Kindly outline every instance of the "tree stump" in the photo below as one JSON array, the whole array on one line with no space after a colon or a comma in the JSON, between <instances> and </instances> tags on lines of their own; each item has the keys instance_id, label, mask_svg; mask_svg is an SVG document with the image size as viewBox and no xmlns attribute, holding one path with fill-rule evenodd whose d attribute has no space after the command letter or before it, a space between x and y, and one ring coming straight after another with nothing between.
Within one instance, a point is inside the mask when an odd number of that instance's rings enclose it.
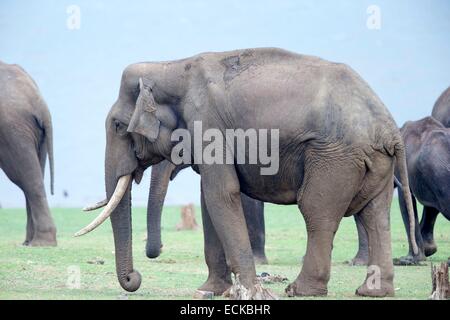
<instances>
[{"instance_id":1,"label":"tree stump","mask_svg":"<svg viewBox=\"0 0 450 320\"><path fill-rule=\"evenodd\" d=\"M176 229L177 231L184 230L196 230L198 229L198 225L196 221L195 214L195 209L193 204L189 204L189 205L182 206L181 211L181 221L176 225Z\"/></svg>"},{"instance_id":2,"label":"tree stump","mask_svg":"<svg viewBox=\"0 0 450 320\"><path fill-rule=\"evenodd\" d=\"M432 293L430 297L431 300L445 300L450 298L450 289L448 269L448 263L444 262L437 266L431 265L432 285Z\"/></svg>"},{"instance_id":3,"label":"tree stump","mask_svg":"<svg viewBox=\"0 0 450 320\"><path fill-rule=\"evenodd\" d=\"M280 298L269 289L262 286L258 279L256 283L252 289L248 289L241 284L239 279L239 275L235 275L235 280L233 284L228 291L224 293L224 296L229 298L231 300L277 300Z\"/></svg>"}]
</instances>

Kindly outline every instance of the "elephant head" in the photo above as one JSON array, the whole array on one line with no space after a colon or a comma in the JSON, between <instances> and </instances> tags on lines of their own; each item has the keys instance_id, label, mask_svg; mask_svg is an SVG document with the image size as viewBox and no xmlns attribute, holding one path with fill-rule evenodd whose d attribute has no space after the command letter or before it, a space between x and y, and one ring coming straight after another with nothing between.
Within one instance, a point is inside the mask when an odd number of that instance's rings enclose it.
<instances>
[{"instance_id":1,"label":"elephant head","mask_svg":"<svg viewBox=\"0 0 450 320\"><path fill-rule=\"evenodd\" d=\"M105 208L95 220L76 234L78 236L88 233L110 217L114 234L116 261L116 269L119 282L124 289L131 292L139 288L141 281L141 275L133 268L132 243L131 204L131 185L133 180L139 183L145 169L166 159L170 159L170 155L173 144L170 138L172 131L178 126L178 120L173 110L174 94L164 92L157 87L151 77L143 77L153 71L141 65L134 65L124 70L119 97L112 107L107 117L106 122L105 180L107 201L104 201L88 209L97 208L106 204Z\"/></svg>"}]
</instances>

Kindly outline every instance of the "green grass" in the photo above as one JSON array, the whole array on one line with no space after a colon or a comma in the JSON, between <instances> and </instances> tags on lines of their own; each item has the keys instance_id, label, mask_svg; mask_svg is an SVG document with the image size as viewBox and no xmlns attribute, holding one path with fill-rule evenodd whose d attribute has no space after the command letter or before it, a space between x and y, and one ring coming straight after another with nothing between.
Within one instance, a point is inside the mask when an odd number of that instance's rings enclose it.
<instances>
[{"instance_id":1,"label":"green grass","mask_svg":"<svg viewBox=\"0 0 450 320\"><path fill-rule=\"evenodd\" d=\"M195 290L206 279L207 271L203 256L203 236L201 231L176 231L175 226L180 218L179 207L173 206L164 208L163 221L163 235L164 251L158 259L148 260L144 254L146 230L144 208L135 208L133 212L134 266L143 276L141 288L135 293L124 293L116 280L111 227L109 222L84 237L74 239L72 235L95 216L76 209L54 208L52 212L58 229L58 248L33 248L20 246L24 239L26 215L24 209L0 209L0 299L190 299ZM304 222L295 206L266 205L266 250L270 265L257 267L257 271L283 275L291 281L295 279L300 269L300 260L306 248L306 234ZM356 299L354 293L365 277L366 268L346 266L345 261L353 257L357 248L357 235L353 218L345 218L341 224L335 240L328 299ZM430 262L446 261L450 253L450 223L440 216L436 224L435 236L439 251L424 266L410 267L395 267L396 299L425 299L429 296L431 287ZM406 254L407 250L406 236L396 200L394 200L391 213L393 252L394 257ZM81 269L81 289L71 289L66 286L71 265ZM286 284L269 284L270 288L283 298ZM96 258L106 261L103 265L87 263ZM200 223L200 211L197 207L197 218Z\"/></svg>"}]
</instances>

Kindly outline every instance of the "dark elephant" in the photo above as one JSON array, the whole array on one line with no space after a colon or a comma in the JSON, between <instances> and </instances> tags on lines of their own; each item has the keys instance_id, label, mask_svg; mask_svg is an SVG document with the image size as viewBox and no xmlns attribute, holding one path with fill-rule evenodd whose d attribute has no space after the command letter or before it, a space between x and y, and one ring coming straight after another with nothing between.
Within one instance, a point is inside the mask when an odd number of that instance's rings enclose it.
<instances>
[{"instance_id":1,"label":"dark elephant","mask_svg":"<svg viewBox=\"0 0 450 320\"><path fill-rule=\"evenodd\" d=\"M178 172L177 167L168 161L164 161L152 167L151 182L147 211L147 238L146 253L149 258L155 258L159 256L162 245L161 238L161 215L166 194L170 180L173 180ZM253 199L241 193L241 200L245 217L251 245L254 258L256 263L263 264L268 263L265 253L265 232L264 209L264 203Z\"/></svg>"},{"instance_id":2,"label":"dark elephant","mask_svg":"<svg viewBox=\"0 0 450 320\"><path fill-rule=\"evenodd\" d=\"M439 122L432 117L427 117L419 121L407 122L401 130L405 141L408 171L410 186L413 196L413 202L415 214L415 224L419 226L418 217L416 206L416 199L424 206L420 226L416 228L415 238L419 249L418 254L413 254L409 237L410 248L407 256L395 260L396 264L403 265L415 264L426 259L425 257L433 255L437 251L433 231L437 216L440 212L450 221L450 128L446 128ZM399 203L405 225L409 224L409 218L405 210L405 203L403 193L404 186L399 192Z\"/></svg>"},{"instance_id":3,"label":"dark elephant","mask_svg":"<svg viewBox=\"0 0 450 320\"><path fill-rule=\"evenodd\" d=\"M450 87L443 92L436 102L433 108L432 112L432 116L437 120L441 122L445 127L450 128Z\"/></svg>"},{"instance_id":4,"label":"dark elephant","mask_svg":"<svg viewBox=\"0 0 450 320\"><path fill-rule=\"evenodd\" d=\"M139 182L145 169L164 160L174 161L180 150L178 141L173 141L174 133L188 133L187 137L204 137L200 144L193 143L193 151L186 153L188 160L193 158L201 176L201 200L205 239L205 258L209 271L208 279L199 289L221 294L232 286L231 273L239 277L241 285L249 290L251 298L255 292L256 275L254 261L240 197L241 192L260 201L282 204L297 204L305 220L308 234L307 250L301 272L296 280L285 289L289 296L326 295L330 274L332 243L341 219L358 213L368 234L370 263L380 268L379 286L371 286L372 269L356 292L359 296L394 296L389 217L395 163L400 169L400 180L404 187L409 185L403 143L400 133L390 113L365 82L349 66L273 48L261 48L226 52L206 53L178 61L132 64L123 73L119 97L112 107L106 121L105 179L108 204L95 220L75 235L82 235L92 230L110 217L114 234L117 276L120 284L127 291L138 290L142 277L133 267L131 229L131 180ZM244 163L233 157L220 158L221 162L203 162L198 150L208 150L209 144L205 135L215 134L224 137L236 129L250 133L257 132L262 136L270 131L270 144L267 135L259 143L260 152L268 145L273 158L267 163L261 156L254 164L250 159L256 155L246 149ZM413 211L409 188L405 188L405 196L411 218ZM236 152L236 147L227 145L222 150ZM414 234L413 222L410 233Z\"/></svg>"},{"instance_id":5,"label":"dark elephant","mask_svg":"<svg viewBox=\"0 0 450 320\"><path fill-rule=\"evenodd\" d=\"M53 138L51 117L46 104L40 93L36 84L28 74L19 65L11 65L0 62L0 167L11 181L15 183L24 193L26 201L27 215L26 237L23 245L38 246L56 246L56 229L48 207L43 180L47 155L49 159L51 179L51 193L53 194L54 167L53 162Z\"/></svg>"}]
</instances>

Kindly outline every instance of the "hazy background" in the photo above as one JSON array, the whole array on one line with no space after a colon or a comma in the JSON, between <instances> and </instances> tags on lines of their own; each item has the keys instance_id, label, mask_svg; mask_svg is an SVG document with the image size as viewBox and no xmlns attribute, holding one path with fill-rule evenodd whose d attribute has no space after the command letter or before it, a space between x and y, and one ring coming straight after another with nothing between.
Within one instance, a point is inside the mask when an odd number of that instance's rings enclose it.
<instances>
[{"instance_id":1,"label":"hazy background","mask_svg":"<svg viewBox=\"0 0 450 320\"><path fill-rule=\"evenodd\" d=\"M206 51L218 51L254 47L273 46L349 64L364 78L389 108L398 124L428 116L436 99L450 84L450 1L293 1L208 1L204 0L192 1L34 1L0 0L0 61L21 64L36 81L52 113L55 139L56 183L56 195L49 198L51 206L81 206L104 197L103 167L105 138L104 121L110 107L117 97L122 69L134 62L178 59ZM181 173L169 188L167 203L176 204L199 201L199 177L189 169ZM23 207L25 202L21 191L0 171L0 202L3 207ZM375 30L367 28L367 7L377 5L381 11L381 29ZM135 203L145 204L149 185L149 171L140 186L134 186L133 195ZM67 25L69 5L77 5L81 11L80 29L71 30ZM62 197L65 189L70 197Z\"/></svg>"}]
</instances>

